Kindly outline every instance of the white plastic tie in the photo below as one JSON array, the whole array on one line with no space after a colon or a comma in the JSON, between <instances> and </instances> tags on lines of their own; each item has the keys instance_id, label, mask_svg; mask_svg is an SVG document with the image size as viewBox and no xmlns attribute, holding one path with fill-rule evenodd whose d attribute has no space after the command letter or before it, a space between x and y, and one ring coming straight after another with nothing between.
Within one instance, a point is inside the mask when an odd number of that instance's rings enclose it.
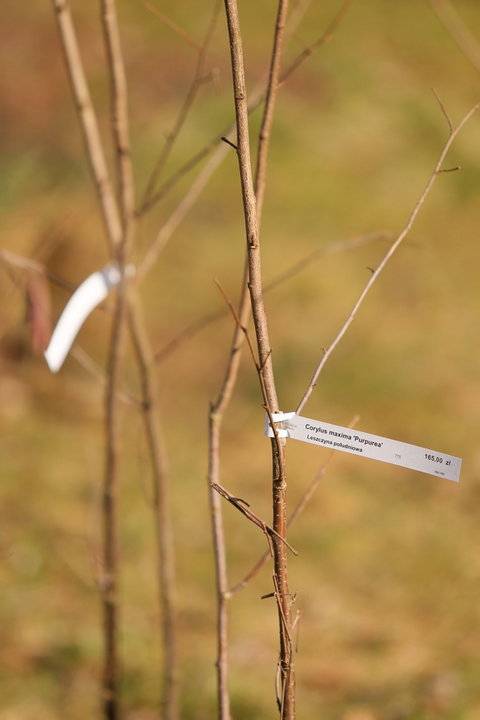
<instances>
[{"instance_id":1,"label":"white plastic tie","mask_svg":"<svg viewBox=\"0 0 480 720\"><path fill-rule=\"evenodd\" d=\"M121 273L118 266L111 264L87 277L70 298L61 315L54 330L44 355L51 372L56 373L61 367L81 327L94 308L98 306L108 295L111 289L119 284L121 279ZM135 275L135 268L132 264L125 267L125 276L129 278Z\"/></svg>"},{"instance_id":2,"label":"white plastic tie","mask_svg":"<svg viewBox=\"0 0 480 720\"><path fill-rule=\"evenodd\" d=\"M286 421L294 417L296 412L289 412L287 413L279 412L277 413L271 413L271 416L274 423L278 423ZM271 438L275 437L275 433L273 429L270 424L270 419L267 413L265 424L265 435ZM277 437L281 438L285 438L289 437L289 430L286 428L276 428L276 433Z\"/></svg>"}]
</instances>

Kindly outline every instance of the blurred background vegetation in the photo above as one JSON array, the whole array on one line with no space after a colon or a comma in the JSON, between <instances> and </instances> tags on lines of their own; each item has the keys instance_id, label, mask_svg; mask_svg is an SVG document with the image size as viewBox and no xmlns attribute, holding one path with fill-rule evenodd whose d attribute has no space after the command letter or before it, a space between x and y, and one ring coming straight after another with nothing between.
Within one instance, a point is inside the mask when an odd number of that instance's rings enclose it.
<instances>
[{"instance_id":1,"label":"blurred background vegetation","mask_svg":"<svg viewBox=\"0 0 480 720\"><path fill-rule=\"evenodd\" d=\"M292 529L290 541L301 554L291 561L292 586L302 613L298 654L299 718L312 719L480 718L480 565L477 502L480 497L480 369L478 361L480 181L480 118L475 118L456 140L446 164L462 170L440 176L409 238L383 274L321 378L304 414L344 426L358 412L360 429L464 457L461 485L345 454L335 458L307 511ZM0 301L0 620L0 716L5 720L99 718L98 682L101 663L100 606L94 581L99 551L100 486L103 458L102 383L71 358L55 377L31 348L22 275L1 264ZM361 234L400 232L435 164L449 129L430 88L434 87L455 123L480 97L480 76L427 3L420 0L356 0L332 40L308 60L281 90L275 123L262 231L265 280L270 280L313 251ZM0 10L1 246L42 262L73 288L107 261L106 247L49 2L4 0ZM205 720L214 716L215 605L206 480L206 425L208 404L218 390L233 325L227 316L196 335L157 366L169 461L176 547L184 719ZM152 342L158 351L193 321L223 306L212 278L218 278L232 299L238 297L244 242L236 159L232 151L170 242L143 288ZM122 695L127 718L145 720L156 717L160 653L147 451L139 415L127 409L121 487L121 537ZM330 343L387 246L378 239L351 250L323 256L269 294L267 302L282 409L294 409L322 350ZM198 53L140 2L119 1L128 74L136 180L141 191L172 125L193 74ZM232 697L235 720L273 717L277 640L274 601L259 599L272 588L268 567L231 604ZM247 356L224 432L222 483L267 519L270 513L269 448L262 434L263 414L255 371ZM166 177L232 121L232 107L225 24L221 17L206 65L214 80L204 85L166 169ZM75 16L104 137L108 143L108 90L97 3L75 3ZM249 88L266 76L276 2L241 3ZM231 582L239 580L264 549L264 537L231 508L225 507ZM339 0L311 3L289 41L286 62L321 35L340 5ZM290 502L294 505L327 455L321 448L292 443L288 448ZM202 42L213 4L185 0L156 6L198 42ZM101 367L105 364L110 315L98 310L80 331L79 344ZM195 176L190 175L142 223L137 259ZM480 37L480 8L476 0L454 0L459 16ZM70 292L52 283L53 313L57 318ZM134 364L127 364L125 386L134 391L138 383Z\"/></svg>"}]
</instances>

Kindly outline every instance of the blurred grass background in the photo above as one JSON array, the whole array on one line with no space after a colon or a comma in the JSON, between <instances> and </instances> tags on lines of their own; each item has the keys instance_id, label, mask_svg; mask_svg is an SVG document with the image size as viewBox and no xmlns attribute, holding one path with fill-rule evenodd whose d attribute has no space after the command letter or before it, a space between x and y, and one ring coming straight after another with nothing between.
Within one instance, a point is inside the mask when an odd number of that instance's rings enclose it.
<instances>
[{"instance_id":1,"label":"blurred grass background","mask_svg":"<svg viewBox=\"0 0 480 720\"><path fill-rule=\"evenodd\" d=\"M461 485L348 455L338 456L290 538L300 555L291 561L292 583L302 615L298 655L299 717L352 720L445 718L480 719L479 607L480 567L477 501L480 496L478 314L480 127L476 117L457 139L446 163L462 171L440 176L405 245L389 265L327 367L304 414L344 426L358 412L360 429L464 457ZM436 161L449 129L430 88L434 87L455 123L480 97L480 78L425 1L356 0L332 41L311 58L282 88L274 128L263 226L264 274L267 282L312 251L355 235L401 231ZM71 358L56 377L31 350L22 285L10 269L1 266L0 301L0 585L0 718L7 720L99 718L98 686L101 663L100 608L94 581L99 541L99 505L102 468L102 386ZM4 1L0 10L1 246L39 260L74 286L108 259L49 3ZM184 719L205 720L214 716L214 592L206 481L206 425L208 404L218 390L232 329L228 316L195 336L158 367L169 460L176 543ZM160 349L189 323L222 306L213 277L236 299L245 244L236 163L233 151L172 239L142 290L154 347ZM156 717L160 656L147 453L140 418L130 408L126 414L121 497L123 699L126 717L141 720ZM332 340L385 249L385 241L322 258L269 294L267 301L282 407L293 410L322 351ZM197 53L139 2L119 2L130 87L133 153L140 192L178 111L194 69ZM272 589L268 568L231 603L232 698L235 720L273 717L277 641L274 602L259 597ZM247 356L224 432L222 483L269 518L269 447L262 435L263 413L255 373ZM169 162L167 176L232 120L226 33L222 16L207 62L218 82L205 85ZM97 4L76 2L75 15L104 138L108 141L108 96ZM270 49L275 2L241 3L249 87L264 77ZM226 506L230 577L235 583L264 550L264 537ZM293 507L326 456L320 448L291 443L288 448L290 502ZM311 4L288 45L286 62L321 35L341 3L329 0ZM188 1L157 6L200 43L209 21L210 6ZM79 344L101 365L106 359L109 315L98 310L80 331ZM188 186L189 177L142 224L138 258ZM458 0L453 4L472 31L480 33L480 7L472 0ZM55 318L68 300L69 292L51 285ZM127 364L126 387L136 388L135 365Z\"/></svg>"}]
</instances>

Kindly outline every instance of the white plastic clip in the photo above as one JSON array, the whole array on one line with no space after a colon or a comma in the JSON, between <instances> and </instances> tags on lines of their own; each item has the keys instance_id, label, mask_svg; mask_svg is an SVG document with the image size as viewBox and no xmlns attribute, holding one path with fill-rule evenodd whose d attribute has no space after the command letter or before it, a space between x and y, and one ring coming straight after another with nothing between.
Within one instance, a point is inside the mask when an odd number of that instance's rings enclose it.
<instances>
[{"instance_id":1,"label":"white plastic clip","mask_svg":"<svg viewBox=\"0 0 480 720\"><path fill-rule=\"evenodd\" d=\"M278 423L286 421L290 419L295 416L295 412L283 413L282 411L277 413L272 413L271 415L274 423ZM276 436L270 424L269 416L266 414L265 429L265 435L272 438ZM289 432L287 428L276 428L276 435L280 438L284 438L289 437Z\"/></svg>"}]
</instances>

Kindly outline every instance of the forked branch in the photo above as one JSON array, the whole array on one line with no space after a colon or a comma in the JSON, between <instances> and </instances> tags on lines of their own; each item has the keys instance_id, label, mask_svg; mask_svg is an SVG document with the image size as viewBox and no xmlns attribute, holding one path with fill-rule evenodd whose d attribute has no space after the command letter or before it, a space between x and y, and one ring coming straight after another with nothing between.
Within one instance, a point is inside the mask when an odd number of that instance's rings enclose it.
<instances>
[{"instance_id":1,"label":"forked branch","mask_svg":"<svg viewBox=\"0 0 480 720\"><path fill-rule=\"evenodd\" d=\"M273 550L270 542L272 538L276 538L286 545L286 547L295 555L299 555L287 541L284 537L280 536L277 532L251 510L249 503L242 499L233 495L223 487L216 483L212 483L211 487L219 494L223 497L246 517L250 521L264 532L268 538L271 551L271 555L273 555Z\"/></svg>"},{"instance_id":2,"label":"forked branch","mask_svg":"<svg viewBox=\"0 0 480 720\"><path fill-rule=\"evenodd\" d=\"M228 611L227 607L228 593L225 544L222 511L215 488L219 487L220 465L219 455L221 430L224 416L231 399L237 379L243 344L245 337L258 373L264 401L268 407L268 402L264 384L246 328L250 314L249 294L247 282L249 274L248 251L246 254L238 313L234 308L219 285L221 291L236 321L225 373L217 398L211 405L209 415L209 492L211 512L217 588L217 666L218 712L220 720L230 720L230 706L228 684ZM276 99L288 4L285 0L280 0L278 7L266 100L261 127L258 148L256 174L254 191L257 197L256 220L260 224L266 179L266 170L274 108ZM231 146L238 154L239 146L226 138L222 138L226 144L218 149L213 157ZM281 454L281 448L276 437L277 452Z\"/></svg>"},{"instance_id":3,"label":"forked branch","mask_svg":"<svg viewBox=\"0 0 480 720\"><path fill-rule=\"evenodd\" d=\"M233 90L237 130L237 152L244 213L247 251L248 287L257 343L259 375L267 412L271 415L279 410L273 367L266 311L264 305L258 220L249 144L248 106L244 66L242 41L236 0L225 0L225 5L230 44ZM295 720L295 680L291 636L291 596L289 591L286 547L277 537L273 537L274 569L274 581L278 606L279 622L281 685L280 720ZM286 506L285 441L276 437L272 439L272 475L273 529L282 538L286 538ZM284 6L286 12L287 2L279 4Z\"/></svg>"},{"instance_id":4,"label":"forked branch","mask_svg":"<svg viewBox=\"0 0 480 720\"><path fill-rule=\"evenodd\" d=\"M326 460L321 466L289 517L287 523L287 527L290 528L297 518L304 510L310 502L316 490L324 476L330 464L337 454L335 450L331 450ZM245 588L248 584L261 570L269 559L269 553L265 552L258 560L240 582L239 582L228 591L228 596L231 597L241 590ZM347 427L353 428L358 421L358 416L355 416Z\"/></svg>"},{"instance_id":5,"label":"forked branch","mask_svg":"<svg viewBox=\"0 0 480 720\"><path fill-rule=\"evenodd\" d=\"M199 46L195 43L198 52L198 56L193 78L177 117L171 130L168 134L165 143L152 171L145 191L144 198L137 214L141 215L150 204L152 195L176 141L184 125L190 111L197 97L204 76L207 54L217 23L221 6L221 0L215 0L215 4L203 43ZM157 15L167 24L191 44L193 43L192 39L156 9L147 4L146 7Z\"/></svg>"},{"instance_id":6,"label":"forked branch","mask_svg":"<svg viewBox=\"0 0 480 720\"><path fill-rule=\"evenodd\" d=\"M171 191L184 176L190 172L216 148L221 141L222 136L230 139L235 130L235 122L219 132L202 148L164 182L149 198L148 202L143 203L137 214L142 215L152 208ZM300 66L332 38L349 10L353 0L345 0L341 7L325 31L310 45L300 52L288 67L284 70L279 79L279 83L283 84ZM248 112L253 113L265 100L268 90L268 86L252 94L248 104Z\"/></svg>"}]
</instances>

